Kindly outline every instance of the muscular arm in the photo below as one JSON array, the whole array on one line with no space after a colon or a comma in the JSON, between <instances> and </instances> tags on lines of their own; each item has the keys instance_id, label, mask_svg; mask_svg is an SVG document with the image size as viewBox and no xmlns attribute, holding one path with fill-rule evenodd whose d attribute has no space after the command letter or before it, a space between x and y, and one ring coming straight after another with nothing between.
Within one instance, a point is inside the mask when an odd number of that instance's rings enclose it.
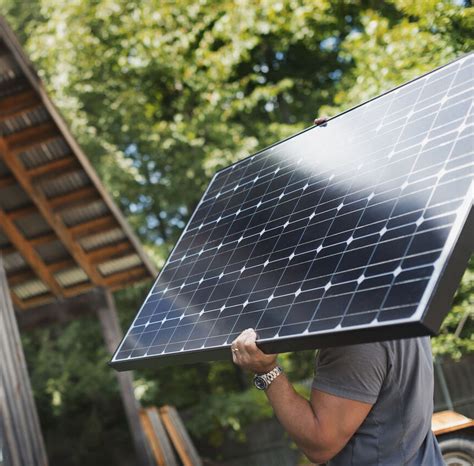
<instances>
[{"instance_id":1,"label":"muscular arm","mask_svg":"<svg viewBox=\"0 0 474 466\"><path fill-rule=\"evenodd\" d=\"M371 408L370 404L346 399L328 394L318 390L312 390L311 401L306 400L296 392L284 374L282 374L271 384L266 393L277 417L284 428L309 460L316 463L322 463L327 461L337 454L346 444L366 417Z\"/></svg>"},{"instance_id":2,"label":"muscular arm","mask_svg":"<svg viewBox=\"0 0 474 466\"><path fill-rule=\"evenodd\" d=\"M347 399L329 394L322 391L313 389L310 402L299 395L283 373L274 380L266 391L267 396L279 421L297 445L308 458L312 462L320 463L325 462L337 454L345 445L356 431L368 414L372 406L371 404ZM245 369L260 373L269 372L276 364L276 356L265 354L259 350L255 343L256 335L254 331L250 329L241 334L233 344L233 350L238 349L233 354L234 362Z\"/></svg>"}]
</instances>

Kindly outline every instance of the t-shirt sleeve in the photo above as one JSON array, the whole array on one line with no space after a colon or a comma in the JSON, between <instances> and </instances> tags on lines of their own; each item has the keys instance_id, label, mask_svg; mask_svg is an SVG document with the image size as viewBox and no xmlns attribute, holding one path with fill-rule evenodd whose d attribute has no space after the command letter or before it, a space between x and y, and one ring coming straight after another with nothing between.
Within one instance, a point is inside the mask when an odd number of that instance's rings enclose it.
<instances>
[{"instance_id":1,"label":"t-shirt sleeve","mask_svg":"<svg viewBox=\"0 0 474 466\"><path fill-rule=\"evenodd\" d=\"M387 374L388 362L387 348L382 343L369 343L333 348L327 348L320 350L316 358L315 377L313 381L312 388L340 397L372 404L376 402Z\"/></svg>"}]
</instances>

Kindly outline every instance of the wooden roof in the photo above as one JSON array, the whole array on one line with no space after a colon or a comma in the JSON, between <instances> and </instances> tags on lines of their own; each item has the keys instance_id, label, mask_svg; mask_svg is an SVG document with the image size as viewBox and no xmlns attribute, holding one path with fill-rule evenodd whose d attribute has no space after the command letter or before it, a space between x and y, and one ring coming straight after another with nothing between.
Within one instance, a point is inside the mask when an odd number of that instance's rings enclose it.
<instances>
[{"instance_id":1,"label":"wooden roof","mask_svg":"<svg viewBox=\"0 0 474 466\"><path fill-rule=\"evenodd\" d=\"M104 188L87 158L71 134L64 121L48 96L41 81L4 18L0 16L0 247L14 303L19 308L29 308L60 298L75 296L96 287L103 287L114 290L128 286L137 281L153 277L157 274L125 219Z\"/></svg>"}]
</instances>

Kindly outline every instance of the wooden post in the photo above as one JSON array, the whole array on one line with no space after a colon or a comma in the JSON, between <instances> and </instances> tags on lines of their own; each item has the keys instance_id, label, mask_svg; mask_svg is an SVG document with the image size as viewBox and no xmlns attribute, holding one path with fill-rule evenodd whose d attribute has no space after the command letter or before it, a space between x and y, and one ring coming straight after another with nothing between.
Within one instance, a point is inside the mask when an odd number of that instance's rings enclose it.
<instances>
[{"instance_id":1,"label":"wooden post","mask_svg":"<svg viewBox=\"0 0 474 466\"><path fill-rule=\"evenodd\" d=\"M139 404L134 396L132 372L115 372L119 383L122 400L135 447L137 458L141 466L153 466L155 465L146 436L141 424L139 415L140 409ZM112 293L108 290L104 288L105 301L106 305L99 307L97 311L106 345L112 355L122 338L122 333L118 319L115 303Z\"/></svg>"},{"instance_id":2,"label":"wooden post","mask_svg":"<svg viewBox=\"0 0 474 466\"><path fill-rule=\"evenodd\" d=\"M0 373L1 377L0 392L0 437L1 455L8 466L47 466L48 462L40 427L19 333L1 256L0 257Z\"/></svg>"}]
</instances>

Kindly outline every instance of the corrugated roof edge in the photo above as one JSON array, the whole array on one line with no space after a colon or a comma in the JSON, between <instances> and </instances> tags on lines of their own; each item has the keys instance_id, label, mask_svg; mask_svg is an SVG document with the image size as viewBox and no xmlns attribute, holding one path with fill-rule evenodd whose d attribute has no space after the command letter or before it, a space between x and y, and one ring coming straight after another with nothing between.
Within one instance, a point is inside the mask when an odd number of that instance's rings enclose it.
<instances>
[{"instance_id":1,"label":"corrugated roof edge","mask_svg":"<svg viewBox=\"0 0 474 466\"><path fill-rule=\"evenodd\" d=\"M4 17L0 14L0 34L28 80L34 89L38 94L43 104L49 112L51 117L76 156L87 175L89 176L93 184L99 192L107 206L111 211L119 224L123 229L139 255L150 274L154 279L157 275L157 270L144 251L140 242L130 227L120 210L107 192L94 169L67 126L59 111L49 97L45 89L41 79L37 73L33 64L24 52L15 34L8 24Z\"/></svg>"}]
</instances>

